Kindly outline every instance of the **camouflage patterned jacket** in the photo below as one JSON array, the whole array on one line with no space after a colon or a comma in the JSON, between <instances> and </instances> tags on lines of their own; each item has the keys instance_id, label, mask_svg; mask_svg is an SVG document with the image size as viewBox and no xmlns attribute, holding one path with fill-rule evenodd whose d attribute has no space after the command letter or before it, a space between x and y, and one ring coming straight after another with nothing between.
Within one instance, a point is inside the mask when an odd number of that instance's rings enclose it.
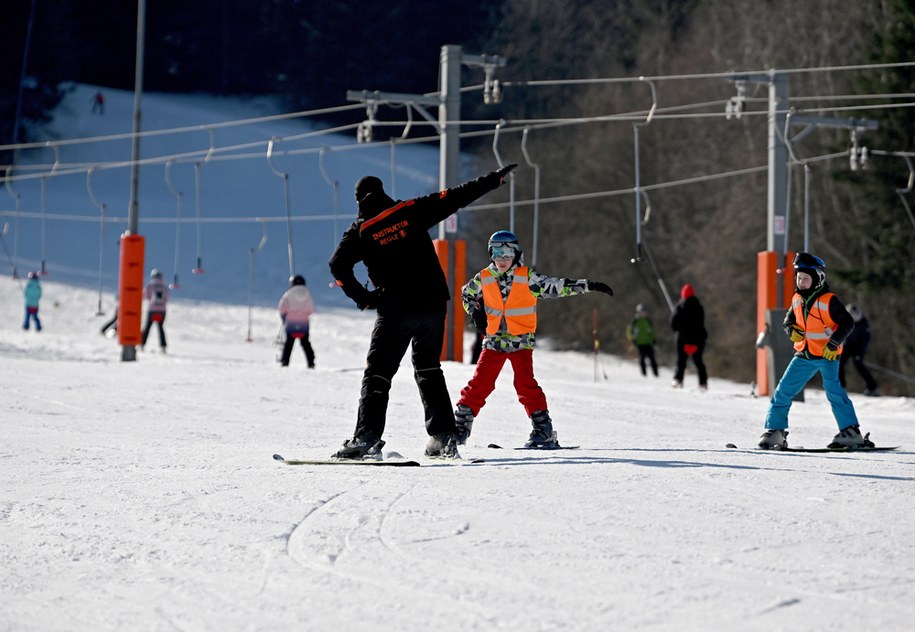
<instances>
[{"instance_id":1,"label":"camouflage patterned jacket","mask_svg":"<svg viewBox=\"0 0 915 632\"><path fill-rule=\"evenodd\" d=\"M559 298L587 293L587 279L572 279L552 277L538 272L529 267L529 289L537 300ZM504 319L495 335L484 335L483 348L503 352L510 352L535 348L535 333L529 333L518 336L509 334ZM477 273L462 289L462 301L464 310L469 314L474 310L483 308L482 281L481 273ZM487 269L496 277L503 300L507 298L514 278L514 272L519 264L514 265L501 276L494 264L490 264Z\"/></svg>"}]
</instances>

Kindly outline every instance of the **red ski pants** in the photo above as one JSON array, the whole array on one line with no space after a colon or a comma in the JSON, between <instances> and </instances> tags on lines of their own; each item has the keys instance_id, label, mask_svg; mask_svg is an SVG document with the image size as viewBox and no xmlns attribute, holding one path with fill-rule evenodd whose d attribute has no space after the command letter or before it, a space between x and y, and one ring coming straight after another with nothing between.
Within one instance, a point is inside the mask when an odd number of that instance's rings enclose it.
<instances>
[{"instance_id":1,"label":"red ski pants","mask_svg":"<svg viewBox=\"0 0 915 632\"><path fill-rule=\"evenodd\" d=\"M533 373L533 350L522 350L511 352L502 352L484 348L479 357L474 374L468 384L462 389L458 403L467 406L472 410L475 417L479 414L487 399L494 389L496 381L506 361L511 363L514 375L513 383L520 402L529 416L534 412L548 410L545 394L535 379Z\"/></svg>"}]
</instances>

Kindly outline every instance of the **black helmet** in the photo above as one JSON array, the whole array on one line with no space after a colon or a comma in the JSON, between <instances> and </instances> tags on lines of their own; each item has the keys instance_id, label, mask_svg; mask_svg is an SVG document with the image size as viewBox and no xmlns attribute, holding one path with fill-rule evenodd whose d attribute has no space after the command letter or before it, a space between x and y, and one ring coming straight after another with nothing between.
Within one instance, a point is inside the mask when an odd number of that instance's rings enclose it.
<instances>
[{"instance_id":1,"label":"black helmet","mask_svg":"<svg viewBox=\"0 0 915 632\"><path fill-rule=\"evenodd\" d=\"M818 277L818 282L815 286L821 285L826 280L826 265L824 261L818 257L809 253L803 252L796 254L793 262L793 266L796 271L802 271L808 274L812 277Z\"/></svg>"},{"instance_id":2,"label":"black helmet","mask_svg":"<svg viewBox=\"0 0 915 632\"><path fill-rule=\"evenodd\" d=\"M28 274L28 279L37 279L39 275L38 274L38 273L34 271L30 271Z\"/></svg>"},{"instance_id":3,"label":"black helmet","mask_svg":"<svg viewBox=\"0 0 915 632\"><path fill-rule=\"evenodd\" d=\"M290 286L294 286L298 285L305 286L306 282L304 276L300 275L295 275L289 278L289 282Z\"/></svg>"},{"instance_id":4,"label":"black helmet","mask_svg":"<svg viewBox=\"0 0 915 632\"><path fill-rule=\"evenodd\" d=\"M488 252L491 260L494 257L496 252L510 250L514 252L514 256L513 263L519 263L522 253L517 236L509 230L499 230L492 234L488 242Z\"/></svg>"}]
</instances>

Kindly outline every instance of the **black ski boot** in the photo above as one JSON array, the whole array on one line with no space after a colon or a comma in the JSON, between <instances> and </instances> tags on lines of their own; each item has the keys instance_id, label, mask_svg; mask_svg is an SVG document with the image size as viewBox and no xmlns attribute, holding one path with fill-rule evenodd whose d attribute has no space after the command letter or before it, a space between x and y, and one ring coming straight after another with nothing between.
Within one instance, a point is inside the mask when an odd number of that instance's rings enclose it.
<instances>
[{"instance_id":1,"label":"black ski boot","mask_svg":"<svg viewBox=\"0 0 915 632\"><path fill-rule=\"evenodd\" d=\"M455 411L456 441L457 445L464 445L469 437L471 433L474 417L473 411L467 406L462 404L458 404Z\"/></svg>"},{"instance_id":2,"label":"black ski boot","mask_svg":"<svg viewBox=\"0 0 915 632\"><path fill-rule=\"evenodd\" d=\"M557 434L553 429L551 419L547 410L534 412L531 416L531 422L533 427L528 440L524 447L529 448L554 448L559 446Z\"/></svg>"},{"instance_id":3,"label":"black ski boot","mask_svg":"<svg viewBox=\"0 0 915 632\"><path fill-rule=\"evenodd\" d=\"M382 449L385 444L384 441L373 435L365 435L360 437L355 437L352 439L345 440L342 446L337 452L332 455L332 458L360 460L382 460Z\"/></svg>"}]
</instances>

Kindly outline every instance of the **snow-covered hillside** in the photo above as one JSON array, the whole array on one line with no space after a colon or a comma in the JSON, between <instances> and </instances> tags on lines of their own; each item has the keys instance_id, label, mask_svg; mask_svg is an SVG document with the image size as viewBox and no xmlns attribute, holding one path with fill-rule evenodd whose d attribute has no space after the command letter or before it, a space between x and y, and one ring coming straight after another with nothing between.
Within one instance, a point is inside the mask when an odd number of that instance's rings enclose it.
<instances>
[{"instance_id":1,"label":"snow-covered hillside","mask_svg":"<svg viewBox=\"0 0 915 632\"><path fill-rule=\"evenodd\" d=\"M483 464L454 465L425 461L421 408L409 365L394 380L385 447L422 462L422 468L288 467L270 457L327 457L352 431L372 314L322 307L311 324L318 369L309 371L299 350L287 370L277 366L272 342L279 320L270 308L253 311L253 342L247 343L247 308L177 298L168 315L169 355L159 354L154 343L135 362L122 363L117 343L100 335L95 293L45 279L41 333L23 331L20 283L0 278L0 631L215 630L491 631L496 630L909 630L915 617L915 510L912 503L915 401L852 396L863 426L879 444L903 445L897 452L862 454L791 454L750 451L760 433L767 402L749 397L749 387L714 379L704 394L689 373L685 390L670 390L670 369L658 379L641 377L634 363L602 356L596 370L591 355L537 350L535 364L561 440L579 450L543 453L488 449L488 443L517 446L527 437L528 422L513 394L507 368L462 454L487 459ZM824 445L836 430L822 392L807 391L807 402L794 407L790 440L797 445ZM471 376L472 366L445 363L446 378L453 397Z\"/></svg>"},{"instance_id":2,"label":"snow-covered hillside","mask_svg":"<svg viewBox=\"0 0 915 632\"><path fill-rule=\"evenodd\" d=\"M296 272L306 275L319 302L348 303L338 290L331 289L327 261L341 233L355 217L354 183L367 172L382 177L391 193L406 198L438 189L438 148L408 144L392 150L388 144L357 145L354 134L321 134L310 119L273 120L233 126L226 123L280 113L272 102L147 93L142 99L142 129L148 132L180 129L185 131L144 137L141 141L142 166L139 188L140 233L146 238L146 269L159 268L170 282L177 271L182 297L233 302L247 301L249 250L258 246L266 229L267 243L255 257L254 300L261 305L271 304L290 276L284 181L274 170L288 174L292 238ZM104 115L92 114L90 102L98 88L76 84L55 112L53 122L40 132L42 140L71 140L118 136L111 140L61 145L57 153L45 147L20 153L13 175L18 179L0 193L0 221L8 226L4 241L21 275L44 264L51 279L91 287L98 287L100 246L102 286L112 290L116 287L119 237L127 227L131 172L126 165L131 155L133 93L104 88L106 103ZM100 205L104 205L106 219L100 239ZM276 138L269 163L267 142ZM200 258L204 274L192 274ZM180 194L180 231L176 235L179 201ZM13 267L4 257L4 274Z\"/></svg>"}]
</instances>

